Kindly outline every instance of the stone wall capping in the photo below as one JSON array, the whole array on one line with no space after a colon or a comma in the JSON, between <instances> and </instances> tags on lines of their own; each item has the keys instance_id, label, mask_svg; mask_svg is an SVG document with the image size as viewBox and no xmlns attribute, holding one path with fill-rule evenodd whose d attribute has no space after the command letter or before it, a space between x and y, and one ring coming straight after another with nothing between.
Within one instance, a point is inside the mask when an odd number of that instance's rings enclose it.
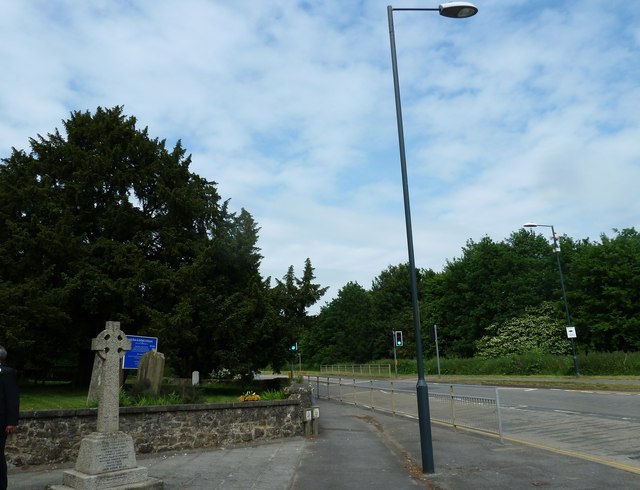
<instances>
[{"instance_id":1,"label":"stone wall capping","mask_svg":"<svg viewBox=\"0 0 640 490\"><path fill-rule=\"evenodd\" d=\"M217 410L234 408L248 408L258 406L277 406L300 405L300 400L288 400L266 400L246 402L207 403L201 404L158 405L119 407L120 414L151 413L172 411L176 412L185 411ZM57 409L35 410L23 410L19 412L19 416L20 420L39 418L80 417L86 417L97 416L97 408L82 408L80 409Z\"/></svg>"},{"instance_id":2,"label":"stone wall capping","mask_svg":"<svg viewBox=\"0 0 640 490\"><path fill-rule=\"evenodd\" d=\"M21 420L39 418L48 418L71 417L76 416L80 417L89 416L97 417L97 408L83 408L81 409L58 409L36 410L21 410L19 413L19 419Z\"/></svg>"}]
</instances>

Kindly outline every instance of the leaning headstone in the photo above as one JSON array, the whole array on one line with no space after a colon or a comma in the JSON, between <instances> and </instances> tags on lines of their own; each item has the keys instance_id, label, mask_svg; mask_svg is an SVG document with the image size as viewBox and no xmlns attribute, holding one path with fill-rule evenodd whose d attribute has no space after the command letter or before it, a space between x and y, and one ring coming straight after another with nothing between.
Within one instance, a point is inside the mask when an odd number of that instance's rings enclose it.
<instances>
[{"instance_id":1,"label":"leaning headstone","mask_svg":"<svg viewBox=\"0 0 640 490\"><path fill-rule=\"evenodd\" d=\"M192 374L192 386L199 386L200 382L200 376L199 371L193 371Z\"/></svg>"},{"instance_id":2,"label":"leaning headstone","mask_svg":"<svg viewBox=\"0 0 640 490\"><path fill-rule=\"evenodd\" d=\"M137 383L145 387L154 395L158 395L161 386L164 373L165 358L164 354L154 351L150 351L146 353L140 359L137 376Z\"/></svg>"},{"instance_id":3,"label":"leaning headstone","mask_svg":"<svg viewBox=\"0 0 640 490\"><path fill-rule=\"evenodd\" d=\"M75 469L63 472L63 484L50 486L50 490L140 489L164 489L163 481L148 477L147 468L137 466L132 436L119 430L119 376L121 359L125 352L131 348L131 343L119 327L119 322L107 322L105 330L92 340L92 348L102 359L101 383L99 385L99 402L97 418L97 430L82 439Z\"/></svg>"},{"instance_id":4,"label":"leaning headstone","mask_svg":"<svg viewBox=\"0 0 640 490\"><path fill-rule=\"evenodd\" d=\"M102 371L103 359L97 352L95 355L91 379L87 399L87 405L91 405L99 401L99 394L100 386L102 382Z\"/></svg>"}]
</instances>

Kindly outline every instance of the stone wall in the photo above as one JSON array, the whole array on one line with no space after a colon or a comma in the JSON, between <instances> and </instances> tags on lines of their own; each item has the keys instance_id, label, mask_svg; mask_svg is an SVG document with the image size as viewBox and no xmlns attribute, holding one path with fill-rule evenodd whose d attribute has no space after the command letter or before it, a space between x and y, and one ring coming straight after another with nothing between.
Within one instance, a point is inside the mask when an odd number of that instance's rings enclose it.
<instances>
[{"instance_id":1,"label":"stone wall","mask_svg":"<svg viewBox=\"0 0 640 490\"><path fill-rule=\"evenodd\" d=\"M236 403L135 407L120 407L120 429L133 437L136 453L151 453L217 447L257 441L304 435L303 420L300 399ZM17 466L72 462L76 460L82 437L96 430L97 409L79 409L75 410L58 410L24 411L20 412L20 425L17 434L8 438L6 452L8 463Z\"/></svg>"}]
</instances>

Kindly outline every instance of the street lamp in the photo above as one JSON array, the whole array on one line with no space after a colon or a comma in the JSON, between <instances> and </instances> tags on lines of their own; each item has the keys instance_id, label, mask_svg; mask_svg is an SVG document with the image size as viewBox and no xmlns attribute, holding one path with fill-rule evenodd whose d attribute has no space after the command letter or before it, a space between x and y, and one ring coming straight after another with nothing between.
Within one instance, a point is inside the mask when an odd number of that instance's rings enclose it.
<instances>
[{"instance_id":1,"label":"street lamp","mask_svg":"<svg viewBox=\"0 0 640 490\"><path fill-rule=\"evenodd\" d=\"M405 216L411 287L418 374L418 381L416 385L423 473L434 473L434 466L427 383L425 381L418 299L416 272L412 232L407 171L401 105L393 17L393 11L437 11L443 16L453 18L465 18L475 15L478 10L473 4L466 2L451 2L442 4L437 8L397 8L387 6L392 63L397 122L402 180Z\"/></svg>"},{"instance_id":2,"label":"street lamp","mask_svg":"<svg viewBox=\"0 0 640 490\"><path fill-rule=\"evenodd\" d=\"M564 282L563 273L559 256L560 248L559 241L553 225L540 224L528 222L522 226L526 228L543 227L551 228L553 243L553 251L555 255L560 276L560 281L567 321L567 333L574 332L572 325ZM579 377L579 367L575 344L575 336L571 336L572 347L575 372L576 377Z\"/></svg>"}]
</instances>

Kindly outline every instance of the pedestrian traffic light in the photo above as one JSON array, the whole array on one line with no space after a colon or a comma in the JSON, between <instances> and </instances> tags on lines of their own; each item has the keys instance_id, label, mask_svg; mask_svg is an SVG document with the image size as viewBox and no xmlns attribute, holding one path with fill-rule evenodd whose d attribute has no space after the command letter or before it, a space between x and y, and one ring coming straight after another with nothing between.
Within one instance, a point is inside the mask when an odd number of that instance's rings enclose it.
<instances>
[{"instance_id":1,"label":"pedestrian traffic light","mask_svg":"<svg viewBox=\"0 0 640 490\"><path fill-rule=\"evenodd\" d=\"M396 331L394 332L395 338L395 346L398 347L402 347L403 345L403 332L401 331Z\"/></svg>"}]
</instances>

